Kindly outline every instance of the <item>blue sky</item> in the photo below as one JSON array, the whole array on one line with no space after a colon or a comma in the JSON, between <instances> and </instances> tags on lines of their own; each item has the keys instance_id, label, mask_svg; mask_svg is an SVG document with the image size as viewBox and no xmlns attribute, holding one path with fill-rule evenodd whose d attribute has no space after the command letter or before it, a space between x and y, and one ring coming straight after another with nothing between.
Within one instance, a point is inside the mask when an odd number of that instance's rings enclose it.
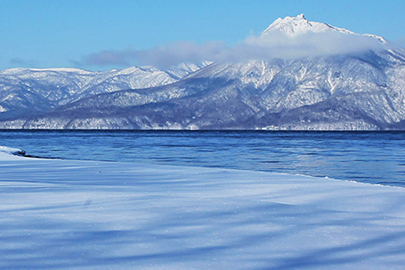
<instances>
[{"instance_id":1,"label":"blue sky","mask_svg":"<svg viewBox=\"0 0 405 270\"><path fill-rule=\"evenodd\" d=\"M151 0L147 1L125 0L104 1L99 0L0 0L0 69L19 67L47 68L52 67L76 67L91 70L104 70L112 68L122 68L133 63L120 62L102 63L85 61L89 56L111 51L118 52L145 50L179 41L186 41L202 44L213 42L222 42L231 47L251 35L258 35L278 17L293 16L304 13L308 20L328 23L338 27L346 28L358 33L370 33L383 36L392 42L405 43L405 1L401 0L357 0L327 0L295 0L273 1L256 0L213 1L209 0L199 1L193 0L177 1Z\"/></svg>"}]
</instances>

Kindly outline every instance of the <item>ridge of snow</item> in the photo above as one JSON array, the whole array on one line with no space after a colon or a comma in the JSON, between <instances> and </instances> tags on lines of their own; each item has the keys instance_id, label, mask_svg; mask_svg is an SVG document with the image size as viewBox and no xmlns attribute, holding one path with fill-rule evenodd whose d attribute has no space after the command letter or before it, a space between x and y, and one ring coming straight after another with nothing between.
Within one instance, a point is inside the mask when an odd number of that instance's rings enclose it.
<instances>
[{"instance_id":1,"label":"ridge of snow","mask_svg":"<svg viewBox=\"0 0 405 270\"><path fill-rule=\"evenodd\" d=\"M276 32L280 32L290 37L295 37L309 32L311 33L315 33L336 32L340 33L353 35L370 37L376 39L381 43L386 44L390 43L386 39L380 36L372 34L359 34L349 30L342 28L336 27L326 23L315 22L313 21L309 21L305 18L304 14L300 14L299 16L293 17L288 16L284 18L279 18L274 21L270 26L263 31L260 37L264 37L272 33Z\"/></svg>"},{"instance_id":2,"label":"ridge of snow","mask_svg":"<svg viewBox=\"0 0 405 270\"><path fill-rule=\"evenodd\" d=\"M384 38L380 36L372 34L363 34L363 36L365 36L373 38L378 40L383 44L387 44L390 42L388 41Z\"/></svg>"},{"instance_id":3,"label":"ridge of snow","mask_svg":"<svg viewBox=\"0 0 405 270\"><path fill-rule=\"evenodd\" d=\"M84 74L88 74L97 73L97 72L88 71L83 69L73 68L45 68L41 69L35 68L31 68L28 70L35 71L47 71L64 72L71 72Z\"/></svg>"},{"instance_id":4,"label":"ridge of snow","mask_svg":"<svg viewBox=\"0 0 405 270\"><path fill-rule=\"evenodd\" d=\"M288 16L283 19L279 18L272 23L267 29L263 31L262 36L274 31L279 31L291 37L309 32L317 33L331 31L337 31L342 33L355 34L352 31L342 28L335 27L331 25L324 23L309 21L305 18L304 14L300 14L299 16L293 17Z\"/></svg>"},{"instance_id":5,"label":"ridge of snow","mask_svg":"<svg viewBox=\"0 0 405 270\"><path fill-rule=\"evenodd\" d=\"M0 154L13 155L25 154L25 151L22 150L17 148L12 148L4 146L0 146Z\"/></svg>"},{"instance_id":6,"label":"ridge of snow","mask_svg":"<svg viewBox=\"0 0 405 270\"><path fill-rule=\"evenodd\" d=\"M90 74L99 73L97 72L87 71L87 70L75 68L10 68L12 69L7 69L0 71L0 75L1 74L9 75L22 73L27 72L64 72L69 73L86 74Z\"/></svg>"}]
</instances>

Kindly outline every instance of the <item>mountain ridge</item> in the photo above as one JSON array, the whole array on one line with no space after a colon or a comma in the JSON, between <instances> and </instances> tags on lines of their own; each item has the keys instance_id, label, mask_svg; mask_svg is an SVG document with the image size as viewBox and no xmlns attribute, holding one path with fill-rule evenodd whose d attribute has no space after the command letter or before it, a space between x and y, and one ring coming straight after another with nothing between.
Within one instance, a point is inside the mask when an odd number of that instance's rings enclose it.
<instances>
[{"instance_id":1,"label":"mountain ridge","mask_svg":"<svg viewBox=\"0 0 405 270\"><path fill-rule=\"evenodd\" d=\"M102 73L95 77L88 73L68 69L56 71L52 69L47 70L48 78L59 82L65 80L76 87L62 90L59 98L49 98L51 94L60 93L49 88L37 90L41 81L40 71L30 70L37 78L22 80L31 91L24 91L21 82L14 76L21 90L15 99L22 113L13 115L1 110L7 103L0 90L0 128L55 129L236 129L263 130L378 130L405 129L405 50L393 46L381 37L370 35L360 35L345 29L306 20L302 13L296 17L288 17L276 20L257 38L269 39L274 31L282 33L288 39L294 39L312 33L319 35L318 39L299 39L314 43L332 37L328 33L338 33L346 44L353 40L355 50L335 51L331 48L329 53L311 54L301 50L301 57L291 58L251 59L233 62L204 62L198 65L182 64L170 70L161 70L151 67L134 67ZM370 49L362 45L358 48L359 37L370 37L381 45L370 44ZM0 72L0 86L7 79L6 72ZM45 100L43 107L36 104L45 94L49 94ZM300 49L299 44L292 43L291 49ZM75 74L70 80L66 77L69 72ZM29 101L17 100L21 96Z\"/></svg>"}]
</instances>

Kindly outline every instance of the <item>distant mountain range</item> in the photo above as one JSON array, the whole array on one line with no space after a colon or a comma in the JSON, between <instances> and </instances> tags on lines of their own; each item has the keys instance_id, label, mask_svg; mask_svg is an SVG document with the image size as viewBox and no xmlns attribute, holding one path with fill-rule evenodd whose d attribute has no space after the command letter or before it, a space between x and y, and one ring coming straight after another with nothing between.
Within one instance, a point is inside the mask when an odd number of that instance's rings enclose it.
<instances>
[{"instance_id":1,"label":"distant mountain range","mask_svg":"<svg viewBox=\"0 0 405 270\"><path fill-rule=\"evenodd\" d=\"M405 50L393 45L383 38L372 35L359 35L348 30L321 23L308 21L303 15L276 20L252 44L260 50L267 48L280 56L262 57L262 52L254 58L234 61L205 62L198 64L184 64L165 70L149 67L138 67L102 72L91 72L78 69L8 69L0 72L0 128L16 129L198 129L301 130L405 130Z\"/></svg>"}]
</instances>

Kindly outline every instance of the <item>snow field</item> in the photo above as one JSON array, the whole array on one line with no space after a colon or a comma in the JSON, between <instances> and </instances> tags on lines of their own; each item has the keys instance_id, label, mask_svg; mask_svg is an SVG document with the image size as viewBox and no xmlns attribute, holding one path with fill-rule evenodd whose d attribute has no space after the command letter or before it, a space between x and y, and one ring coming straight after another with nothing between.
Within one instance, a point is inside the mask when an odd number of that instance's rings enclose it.
<instances>
[{"instance_id":1,"label":"snow field","mask_svg":"<svg viewBox=\"0 0 405 270\"><path fill-rule=\"evenodd\" d=\"M299 176L221 169L166 166L135 163L123 163L34 159L12 156L5 147L0 153L0 192L2 200L0 207L0 269L298 269L402 269L405 264L405 194L402 188L390 187Z\"/></svg>"}]
</instances>

